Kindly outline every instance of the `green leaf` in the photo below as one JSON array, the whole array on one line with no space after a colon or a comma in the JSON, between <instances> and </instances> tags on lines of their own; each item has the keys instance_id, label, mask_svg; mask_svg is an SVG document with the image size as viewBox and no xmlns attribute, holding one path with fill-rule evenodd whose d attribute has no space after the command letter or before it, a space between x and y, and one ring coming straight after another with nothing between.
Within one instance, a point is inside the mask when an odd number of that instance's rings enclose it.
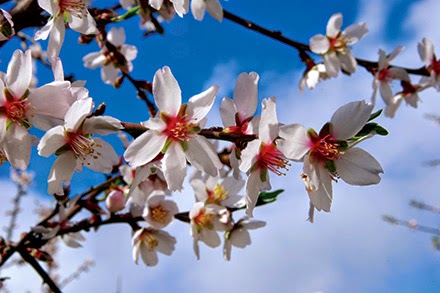
<instances>
[{"instance_id":1,"label":"green leaf","mask_svg":"<svg viewBox=\"0 0 440 293\"><path fill-rule=\"evenodd\" d=\"M268 192L264 191L260 193L257 201L256 206L259 206L271 203L275 201L276 201L277 198L279 194L283 193L284 191L283 189L279 189L271 192Z\"/></svg>"},{"instance_id":2,"label":"green leaf","mask_svg":"<svg viewBox=\"0 0 440 293\"><path fill-rule=\"evenodd\" d=\"M375 132L379 135L385 136L389 134L389 132L384 128L379 125L378 124L375 128Z\"/></svg>"},{"instance_id":3,"label":"green leaf","mask_svg":"<svg viewBox=\"0 0 440 293\"><path fill-rule=\"evenodd\" d=\"M369 119L367 120L369 121L373 120L379 116L380 116L383 110L384 109L381 109L371 114Z\"/></svg>"}]
</instances>

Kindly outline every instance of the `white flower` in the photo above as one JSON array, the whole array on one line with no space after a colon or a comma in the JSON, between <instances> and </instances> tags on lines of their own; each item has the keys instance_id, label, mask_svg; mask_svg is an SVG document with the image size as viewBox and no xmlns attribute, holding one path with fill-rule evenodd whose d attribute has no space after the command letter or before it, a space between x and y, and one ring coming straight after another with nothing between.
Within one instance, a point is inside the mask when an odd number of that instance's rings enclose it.
<instances>
[{"instance_id":1,"label":"white flower","mask_svg":"<svg viewBox=\"0 0 440 293\"><path fill-rule=\"evenodd\" d=\"M258 229L265 226L267 222L250 219L245 217L237 222L232 228L231 230L226 231L225 236L225 240L223 249L223 253L225 260L229 261L231 257L231 250L232 246L240 248L243 248L251 244L251 240L250 235L248 230Z\"/></svg>"},{"instance_id":2,"label":"white flower","mask_svg":"<svg viewBox=\"0 0 440 293\"><path fill-rule=\"evenodd\" d=\"M213 204L225 207L232 207L236 206L238 202L243 198L238 194L243 187L245 183L241 177L237 180L232 177L226 177L220 183L220 178L210 176L206 174L202 175L201 171L196 171L193 175L190 181L190 184L193 188L196 196L196 200L203 202L206 204Z\"/></svg>"},{"instance_id":3,"label":"white flower","mask_svg":"<svg viewBox=\"0 0 440 293\"><path fill-rule=\"evenodd\" d=\"M440 60L437 60L436 56L434 52L434 47L431 41L426 38L423 38L422 42L418 44L418 51L422 61L425 64L426 68L430 74L430 81L433 87L440 91Z\"/></svg>"},{"instance_id":4,"label":"white flower","mask_svg":"<svg viewBox=\"0 0 440 293\"><path fill-rule=\"evenodd\" d=\"M395 114L400 106L402 101L405 100L406 104L411 106L416 109L420 100L418 93L422 91L431 86L431 82L422 77L420 84L413 85L409 82L402 80L401 83L403 90L395 95L390 101L387 105L385 111L385 116L387 117L394 118Z\"/></svg>"},{"instance_id":5,"label":"white flower","mask_svg":"<svg viewBox=\"0 0 440 293\"><path fill-rule=\"evenodd\" d=\"M297 127L296 132L287 132L280 135L282 138L286 135L293 138L297 142L294 146L294 160L299 160L303 159L304 163L302 176L311 202L310 221L313 221L313 208L329 212L331 206L333 194L332 189L332 181L342 178L347 183L351 185L369 185L379 183L381 179L379 175L383 170L378 161L367 152L360 148L354 147L359 141L351 143L348 139L357 134L364 126L367 122L371 114L373 108L373 104L368 104L363 101L349 103L339 108L333 115L329 123L325 124L318 134L312 129L307 130L302 126Z\"/></svg>"},{"instance_id":6,"label":"white flower","mask_svg":"<svg viewBox=\"0 0 440 293\"><path fill-rule=\"evenodd\" d=\"M70 82L57 81L44 85L37 89L31 88L33 72L31 53L28 49L24 54L20 50L16 50L13 55L11 60L8 65L7 73L0 75L0 141L3 146L3 150L6 157L13 167L19 169L25 169L29 163L31 148L31 136L27 130L32 126L45 130L57 125L62 124L64 116L68 109L75 99L69 90Z\"/></svg>"},{"instance_id":7,"label":"white flower","mask_svg":"<svg viewBox=\"0 0 440 293\"><path fill-rule=\"evenodd\" d=\"M351 73L355 72L357 64L356 60L352 53L349 49L348 46L358 42L368 31L366 23L352 24L343 31L340 30L342 25L342 14L338 13L333 15L332 15L328 22L326 30L326 35L318 34L310 39L310 48L312 52L322 55L327 73L332 77L336 77L341 69L350 74Z\"/></svg>"},{"instance_id":8,"label":"white flower","mask_svg":"<svg viewBox=\"0 0 440 293\"><path fill-rule=\"evenodd\" d=\"M207 245L212 248L219 246L221 243L220 237L216 231L224 231L228 229L228 225L223 224L220 220L220 216L225 209L218 206L210 204L206 205L202 202L196 202L191 210L189 214L190 219L191 231L191 235L193 238L193 248L198 260L200 257L198 242L201 241Z\"/></svg>"},{"instance_id":9,"label":"white flower","mask_svg":"<svg viewBox=\"0 0 440 293\"><path fill-rule=\"evenodd\" d=\"M383 50L379 49L379 59L377 72L375 73L373 83L373 91L372 100L373 106L375 103L375 99L378 88L383 99L387 105L390 103L393 96L392 90L390 84L394 80L403 80L409 82L409 76L405 69L397 68L394 67L390 68L390 62L405 48L399 45L395 50L388 55Z\"/></svg>"},{"instance_id":10,"label":"white flower","mask_svg":"<svg viewBox=\"0 0 440 293\"><path fill-rule=\"evenodd\" d=\"M172 222L174 218L174 215L178 213L178 208L175 202L170 200L165 200L165 195L152 195L147 200L147 205L144 210L143 217L153 228L160 229L164 228Z\"/></svg>"},{"instance_id":11,"label":"white flower","mask_svg":"<svg viewBox=\"0 0 440 293\"><path fill-rule=\"evenodd\" d=\"M93 102L91 98L76 101L66 113L64 126L57 126L47 131L38 145L38 152L40 156L48 157L55 152L58 157L51 169L48 180L48 194L63 194L63 184L69 184L74 170L81 171L83 165L97 172L108 173L120 160L111 145L99 138L92 138L92 134L96 134L105 135L116 132L123 127L117 119L107 116L99 116L87 118L92 113Z\"/></svg>"},{"instance_id":12,"label":"white flower","mask_svg":"<svg viewBox=\"0 0 440 293\"><path fill-rule=\"evenodd\" d=\"M132 244L133 248L132 253L134 262L138 264L139 253L140 254L143 262L148 266L154 266L158 264L158 259L157 252L167 255L171 255L175 248L176 239L166 232L161 230L157 230L150 228L141 228L134 233L132 240Z\"/></svg>"},{"instance_id":13,"label":"white flower","mask_svg":"<svg viewBox=\"0 0 440 293\"><path fill-rule=\"evenodd\" d=\"M156 104L160 110L157 115L143 124L150 129L138 137L130 144L124 154L125 159L134 167L141 166L161 157L163 172L169 188L172 192L181 189L186 172L187 160L197 169L216 177L219 169L223 167L213 146L205 137L197 135L201 128L200 124L204 122L204 118L212 107L218 86L213 86L204 92L192 97L187 104L181 105L181 90L169 67L165 67L156 72L153 82L153 92Z\"/></svg>"},{"instance_id":14,"label":"white flower","mask_svg":"<svg viewBox=\"0 0 440 293\"><path fill-rule=\"evenodd\" d=\"M124 44L126 39L124 28L120 28L112 27L107 36L107 41L116 48L117 52L111 52L105 47L99 52L92 52L83 57L84 66L87 68L94 69L97 67L102 67L101 72L101 79L107 84L114 84L118 76L118 72L128 73L132 71L133 65L131 61L135 59L137 55L137 48L134 46Z\"/></svg>"},{"instance_id":15,"label":"white flower","mask_svg":"<svg viewBox=\"0 0 440 293\"><path fill-rule=\"evenodd\" d=\"M258 121L257 117L254 117L258 102L258 87L259 75L254 72L248 73L243 72L238 77L235 86L233 100L224 96L221 104L220 111L222 121L225 128L222 132L238 134L257 134L258 129ZM234 177L238 180L240 171L239 169L240 159L240 155L239 146L233 145L230 156L230 162Z\"/></svg>"},{"instance_id":16,"label":"white flower","mask_svg":"<svg viewBox=\"0 0 440 293\"><path fill-rule=\"evenodd\" d=\"M321 63L315 65L314 64L311 68L307 68L303 74L303 76L300 81L299 86L301 93L304 89L306 87L310 89L314 89L321 80L321 79L324 80L330 78L326 70L326 69L325 65Z\"/></svg>"},{"instance_id":17,"label":"white flower","mask_svg":"<svg viewBox=\"0 0 440 293\"><path fill-rule=\"evenodd\" d=\"M245 199L247 207L246 212L248 216L252 217L252 213L258 199L259 192L271 189L268 170L278 175L284 175L283 169L287 171L289 164L288 159L293 158L296 143L292 138L291 132L295 132L298 126L293 124L280 127L277 120L275 97L263 100L261 119L259 125L259 138L248 143L246 148L242 152L240 167L241 172L247 172L249 177L246 182L246 195ZM283 135L287 132L290 135Z\"/></svg>"},{"instance_id":18,"label":"white flower","mask_svg":"<svg viewBox=\"0 0 440 293\"><path fill-rule=\"evenodd\" d=\"M191 10L193 15L195 19L201 21L204 17L206 9L210 15L214 18L220 22L222 21L223 17L223 10L219 0L192 0L191 3Z\"/></svg>"},{"instance_id":19,"label":"white flower","mask_svg":"<svg viewBox=\"0 0 440 293\"><path fill-rule=\"evenodd\" d=\"M35 40L46 40L49 35L50 35L47 52L50 59L58 57L64 39L65 31L65 24L67 23L72 30L85 34L97 34L98 32L95 21L87 9L90 0L38 0L39 6L51 15L47 24L40 30L35 33Z\"/></svg>"}]
</instances>

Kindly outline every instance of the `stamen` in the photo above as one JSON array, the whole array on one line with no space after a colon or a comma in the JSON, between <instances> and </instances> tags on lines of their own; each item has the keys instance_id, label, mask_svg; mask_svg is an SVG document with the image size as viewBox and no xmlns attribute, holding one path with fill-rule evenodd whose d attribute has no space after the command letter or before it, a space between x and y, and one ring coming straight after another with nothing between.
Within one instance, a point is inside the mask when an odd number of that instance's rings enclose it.
<instances>
[{"instance_id":1,"label":"stamen","mask_svg":"<svg viewBox=\"0 0 440 293\"><path fill-rule=\"evenodd\" d=\"M257 167L260 169L266 169L271 171L279 176L283 175L287 175L279 169L283 169L289 171L288 167L291 165L288 160L281 151L277 149L275 144L262 144L261 149L260 147L260 152L257 158Z\"/></svg>"},{"instance_id":2,"label":"stamen","mask_svg":"<svg viewBox=\"0 0 440 293\"><path fill-rule=\"evenodd\" d=\"M60 13L62 14L67 13L73 16L80 18L86 18L88 13L88 11L85 4L82 0L60 0L59 3Z\"/></svg>"},{"instance_id":3,"label":"stamen","mask_svg":"<svg viewBox=\"0 0 440 293\"><path fill-rule=\"evenodd\" d=\"M327 134L322 138L318 138L318 140L312 142L311 151L311 156L319 161L321 161L332 160L330 161L336 160L340 158L340 152L338 148L339 147L339 143L337 143L333 136L329 134Z\"/></svg>"},{"instance_id":4,"label":"stamen","mask_svg":"<svg viewBox=\"0 0 440 293\"><path fill-rule=\"evenodd\" d=\"M214 216L213 214L206 214L204 210L201 210L198 215L194 218L194 221L196 225L198 233L200 233L201 230L205 228L211 230L214 228L213 220Z\"/></svg>"},{"instance_id":5,"label":"stamen","mask_svg":"<svg viewBox=\"0 0 440 293\"><path fill-rule=\"evenodd\" d=\"M139 237L140 241L142 241L146 246L148 251L154 251L155 247L159 246L158 245L158 241L152 234L145 230L144 230L142 234Z\"/></svg>"},{"instance_id":6,"label":"stamen","mask_svg":"<svg viewBox=\"0 0 440 293\"><path fill-rule=\"evenodd\" d=\"M150 208L151 216L153 220L160 223L164 223L165 221L166 216L168 215L168 211L164 209L160 204L159 206L152 208Z\"/></svg>"},{"instance_id":7,"label":"stamen","mask_svg":"<svg viewBox=\"0 0 440 293\"><path fill-rule=\"evenodd\" d=\"M222 201L228 198L228 192L224 186L222 184L218 183L214 188L214 190L207 190L208 194L208 199L206 203L220 205Z\"/></svg>"},{"instance_id":8,"label":"stamen","mask_svg":"<svg viewBox=\"0 0 440 293\"><path fill-rule=\"evenodd\" d=\"M88 156L94 159L97 159L103 154L97 150L102 147L102 145L93 141L93 139L88 138L81 134L68 132L66 133L67 139L67 146L74 152L75 156L85 162ZM91 163L86 163L89 165Z\"/></svg>"}]
</instances>

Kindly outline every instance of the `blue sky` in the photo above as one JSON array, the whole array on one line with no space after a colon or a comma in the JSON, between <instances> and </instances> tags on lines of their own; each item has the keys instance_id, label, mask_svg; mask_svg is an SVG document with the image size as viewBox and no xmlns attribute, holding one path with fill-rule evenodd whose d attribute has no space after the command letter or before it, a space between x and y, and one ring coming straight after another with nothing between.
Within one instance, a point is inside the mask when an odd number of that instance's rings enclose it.
<instances>
[{"instance_id":1,"label":"blue sky","mask_svg":"<svg viewBox=\"0 0 440 293\"><path fill-rule=\"evenodd\" d=\"M425 113L439 113L439 93L431 89L420 94L423 101L417 110L402 106L393 120L382 117L378 121L391 131L388 137L377 137L361 145L377 158L385 170L380 185L362 188L349 186L342 182L335 185L332 213L316 213L314 225L307 222L308 199L300 178L301 165L293 165L287 177L273 179L273 187L287 189L275 204L257 209L254 217L267 222L267 227L251 232L253 244L244 250L233 249L231 263L223 260L221 248L213 249L201 245L201 260L197 261L192 251L188 225L177 222L167 229L178 241L174 254L170 257L160 256L158 267L148 268L142 264L136 265L131 260L131 235L127 226L104 227L97 233L84 233L87 239L82 249L62 248L60 254L62 272L68 274L87 257L96 260L96 265L89 273L67 287L65 292L94 291L114 291L120 279L122 292L168 291L215 292L266 292L270 291L295 292L434 292L440 285L439 254L431 248L429 236L389 225L381 220L381 214L391 214L401 218L415 218L435 226L438 220L435 215L423 213L407 206L410 199L416 199L440 206L436 184L440 175L440 170L423 166L424 161L439 158L440 128L423 117ZM170 66L182 89L184 100L216 83L220 85L217 106L223 96L231 96L239 72L257 71L260 75L259 99L277 95L279 121L286 123L298 122L318 130L338 107L349 101L370 99L372 77L361 68L351 77L343 76L320 84L315 90L299 93L297 85L303 69L295 50L224 20L221 24L206 15L204 22L196 22L190 14L164 25L167 34L143 39L138 29L138 19L134 18L123 24L127 32L127 43L137 45L139 53L134 63L133 77L151 80L155 71L165 65ZM266 0L221 1L223 8L268 28L281 31L289 37L306 43L316 33L324 33L327 20L333 13L340 12L345 16L343 28L355 22L366 21L371 32L353 48L357 57L376 60L379 47L389 52L399 44L407 48L394 62L405 66L416 67L421 66L416 47L423 37L431 39L440 55L440 19L435 15L440 9L440 3L434 0L400 1L348 1L277 1L275 5ZM96 45L76 46L77 33L68 32L61 55L66 73L74 72L77 78L87 80L87 87L97 104L105 100L108 106L108 113L124 121L137 122L148 119L143 103L135 98L135 90L127 83L117 90L101 82L99 71L80 66L83 55L99 49ZM36 182L26 200L30 215L35 197L44 200L46 189L45 182L51 163L34 155L30 167L36 174ZM26 267L2 271L12 277L10 288L20 292L29 289L38 292L39 278ZM10 167L4 164L0 169L1 212L7 208L15 187L6 182ZM78 192L103 178L102 174L75 174L72 185ZM183 193L173 195L182 210L191 208L193 196L187 184ZM9 57L18 44L11 41L1 52L0 70L5 71ZM52 75L46 68L38 68L38 77L41 82L51 81ZM221 125L217 109L213 109L207 126ZM19 226L24 230L33 222L24 212ZM98 1L94 4L103 6L107 1ZM384 106L379 98L376 108ZM24 278L30 282L20 282Z\"/></svg>"}]
</instances>

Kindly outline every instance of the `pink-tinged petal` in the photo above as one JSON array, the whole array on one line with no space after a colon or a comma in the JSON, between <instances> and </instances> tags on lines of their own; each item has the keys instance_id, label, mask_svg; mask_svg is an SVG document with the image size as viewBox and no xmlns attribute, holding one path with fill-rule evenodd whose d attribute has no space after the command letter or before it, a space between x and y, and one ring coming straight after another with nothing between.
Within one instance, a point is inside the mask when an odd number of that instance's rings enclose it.
<instances>
[{"instance_id":1,"label":"pink-tinged petal","mask_svg":"<svg viewBox=\"0 0 440 293\"><path fill-rule=\"evenodd\" d=\"M201 232L202 236L201 235L201 240L208 246L212 248L218 247L221 243L220 237L219 237L218 233L214 230L203 229Z\"/></svg>"},{"instance_id":2,"label":"pink-tinged petal","mask_svg":"<svg viewBox=\"0 0 440 293\"><path fill-rule=\"evenodd\" d=\"M87 35L92 34L98 34L98 30L96 27L96 23L93 17L88 12L86 17L87 18L74 16L73 14L70 15L71 17L69 21L69 27L73 30Z\"/></svg>"},{"instance_id":3,"label":"pink-tinged petal","mask_svg":"<svg viewBox=\"0 0 440 293\"><path fill-rule=\"evenodd\" d=\"M31 146L31 137L25 128L20 125L13 124L8 130L2 143L4 152L8 160L14 168L19 169L26 169L28 165L30 160Z\"/></svg>"},{"instance_id":4,"label":"pink-tinged petal","mask_svg":"<svg viewBox=\"0 0 440 293\"><path fill-rule=\"evenodd\" d=\"M55 18L51 18L44 27L43 27L35 33L34 39L37 40L46 40L49 36L54 26L55 20Z\"/></svg>"},{"instance_id":5,"label":"pink-tinged petal","mask_svg":"<svg viewBox=\"0 0 440 293\"><path fill-rule=\"evenodd\" d=\"M215 96L219 87L215 84L205 91L201 93L190 98L187 105L186 113L193 122L197 123L207 115L211 108L214 102Z\"/></svg>"},{"instance_id":6,"label":"pink-tinged petal","mask_svg":"<svg viewBox=\"0 0 440 293\"><path fill-rule=\"evenodd\" d=\"M242 228L242 229L234 231L231 233L230 240L232 242L233 246L240 248L244 248L249 245L251 244L251 240L249 232L245 229Z\"/></svg>"},{"instance_id":7,"label":"pink-tinged petal","mask_svg":"<svg viewBox=\"0 0 440 293\"><path fill-rule=\"evenodd\" d=\"M406 70L401 68L391 68L388 70L391 75L394 78L392 79L403 80L409 82L410 82L410 78Z\"/></svg>"},{"instance_id":8,"label":"pink-tinged petal","mask_svg":"<svg viewBox=\"0 0 440 293\"><path fill-rule=\"evenodd\" d=\"M246 192L245 200L246 204L246 213L249 217L253 217L253 210L255 207L258 200L259 193L264 190L268 190L272 187L270 187L269 176L267 176L267 178L266 182L262 182L260 178L260 171L255 171L250 173L248 178L246 182L246 188L245 186Z\"/></svg>"},{"instance_id":9,"label":"pink-tinged petal","mask_svg":"<svg viewBox=\"0 0 440 293\"><path fill-rule=\"evenodd\" d=\"M154 159L158 155L165 144L167 137L155 131L149 130L144 133L138 137L129 145L124 154L125 159L132 167L136 167L144 165Z\"/></svg>"},{"instance_id":10,"label":"pink-tinged petal","mask_svg":"<svg viewBox=\"0 0 440 293\"><path fill-rule=\"evenodd\" d=\"M256 158L259 153L261 142L261 141L257 139L249 142L244 150L242 150L241 157L241 162L239 168L242 172L248 172L250 169L254 164L256 160Z\"/></svg>"},{"instance_id":11,"label":"pink-tinged petal","mask_svg":"<svg viewBox=\"0 0 440 293\"><path fill-rule=\"evenodd\" d=\"M64 194L63 188L63 184L69 185L77 163L76 158L73 152L68 151L62 154L57 158L52 167L49 174L48 181L48 194L56 194L60 195Z\"/></svg>"},{"instance_id":12,"label":"pink-tinged petal","mask_svg":"<svg viewBox=\"0 0 440 293\"><path fill-rule=\"evenodd\" d=\"M324 54L328 51L330 47L330 43L327 37L321 34L319 34L314 36L309 40L310 46L310 48L313 53L320 54Z\"/></svg>"},{"instance_id":13,"label":"pink-tinged petal","mask_svg":"<svg viewBox=\"0 0 440 293\"><path fill-rule=\"evenodd\" d=\"M3 117L0 117L0 142L4 140L6 136L7 132L8 133L6 129L7 121L7 119Z\"/></svg>"},{"instance_id":14,"label":"pink-tinged petal","mask_svg":"<svg viewBox=\"0 0 440 293\"><path fill-rule=\"evenodd\" d=\"M71 132L76 132L87 116L91 114L93 106L93 100L90 98L82 100L75 101L67 112L65 116L65 127L66 131Z\"/></svg>"},{"instance_id":15,"label":"pink-tinged petal","mask_svg":"<svg viewBox=\"0 0 440 293\"><path fill-rule=\"evenodd\" d=\"M112 171L113 167L119 163L119 158L115 151L111 145L105 141L99 138L93 138L95 143L93 147L95 151L94 153L85 157L84 164L85 166L94 171L102 173L108 173Z\"/></svg>"},{"instance_id":16,"label":"pink-tinged petal","mask_svg":"<svg viewBox=\"0 0 440 293\"><path fill-rule=\"evenodd\" d=\"M207 0L206 3L206 9L210 15L218 21L221 22L223 18L223 10L221 5L219 1L217 0Z\"/></svg>"},{"instance_id":17,"label":"pink-tinged petal","mask_svg":"<svg viewBox=\"0 0 440 293\"><path fill-rule=\"evenodd\" d=\"M208 199L208 195L206 186L204 182L200 179L195 179L190 181L190 184L194 190L195 195L196 197L196 201L204 202L204 201Z\"/></svg>"},{"instance_id":18,"label":"pink-tinged petal","mask_svg":"<svg viewBox=\"0 0 440 293\"><path fill-rule=\"evenodd\" d=\"M268 144L274 141L278 136L279 130L279 126L277 118L276 109L276 104L275 97L272 97L268 99L263 99L262 104L262 111L259 128L259 137L262 142Z\"/></svg>"},{"instance_id":19,"label":"pink-tinged petal","mask_svg":"<svg viewBox=\"0 0 440 293\"><path fill-rule=\"evenodd\" d=\"M230 99L226 97L222 99L222 102L220 108L220 113L223 125L226 127L236 125L235 120L235 114L237 111L234 102Z\"/></svg>"},{"instance_id":20,"label":"pink-tinged petal","mask_svg":"<svg viewBox=\"0 0 440 293\"><path fill-rule=\"evenodd\" d=\"M405 49L405 47L403 46L397 46L390 54L389 53L388 60L391 61L399 54L400 54L401 51Z\"/></svg>"},{"instance_id":21,"label":"pink-tinged petal","mask_svg":"<svg viewBox=\"0 0 440 293\"><path fill-rule=\"evenodd\" d=\"M429 39L425 38L423 38L422 42L418 44L418 51L421 59L424 64L428 66L430 65L434 56L434 47L432 43Z\"/></svg>"},{"instance_id":22,"label":"pink-tinged petal","mask_svg":"<svg viewBox=\"0 0 440 293\"><path fill-rule=\"evenodd\" d=\"M155 130L161 132L166 129L167 126L165 122L162 120L158 118L150 118L149 120L141 123L144 126L150 129L151 130Z\"/></svg>"},{"instance_id":23,"label":"pink-tinged petal","mask_svg":"<svg viewBox=\"0 0 440 293\"><path fill-rule=\"evenodd\" d=\"M323 210L327 212L331 212L330 211L332 200L332 179L328 171L321 166L317 166L316 171L319 178L319 184L316 189L312 190L307 190L311 202L315 207L319 211Z\"/></svg>"},{"instance_id":24,"label":"pink-tinged petal","mask_svg":"<svg viewBox=\"0 0 440 293\"><path fill-rule=\"evenodd\" d=\"M114 133L123 128L119 120L110 116L94 116L96 117L91 117L85 120L83 125L82 130L84 134L91 134L106 135Z\"/></svg>"},{"instance_id":25,"label":"pink-tinged petal","mask_svg":"<svg viewBox=\"0 0 440 293\"><path fill-rule=\"evenodd\" d=\"M93 52L84 56L82 60L84 63L84 67L92 69L103 66L107 62L107 58L100 52Z\"/></svg>"},{"instance_id":26,"label":"pink-tinged petal","mask_svg":"<svg viewBox=\"0 0 440 293\"><path fill-rule=\"evenodd\" d=\"M381 49L380 48L378 53L379 55L378 67L378 71L382 71L381 70L388 67L389 66L389 62L387 58L386 52L383 50Z\"/></svg>"},{"instance_id":27,"label":"pink-tinged petal","mask_svg":"<svg viewBox=\"0 0 440 293\"><path fill-rule=\"evenodd\" d=\"M195 19L200 21L203 20L206 8L206 4L205 0L192 0L191 3L191 11Z\"/></svg>"},{"instance_id":28,"label":"pink-tinged petal","mask_svg":"<svg viewBox=\"0 0 440 293\"><path fill-rule=\"evenodd\" d=\"M155 9L158 10L160 10L161 6L162 6L163 0L149 0L149 5Z\"/></svg>"},{"instance_id":29,"label":"pink-tinged petal","mask_svg":"<svg viewBox=\"0 0 440 293\"><path fill-rule=\"evenodd\" d=\"M123 27L118 28L114 27L112 27L109 32L107 36L107 40L116 47L121 46L125 43L126 38L125 31Z\"/></svg>"},{"instance_id":30,"label":"pink-tinged petal","mask_svg":"<svg viewBox=\"0 0 440 293\"><path fill-rule=\"evenodd\" d=\"M64 133L64 127L62 126L57 126L47 131L41 139L38 145L38 153L39 155L44 157L48 157L54 153L60 148L66 144L67 139Z\"/></svg>"},{"instance_id":31,"label":"pink-tinged petal","mask_svg":"<svg viewBox=\"0 0 440 293\"><path fill-rule=\"evenodd\" d=\"M101 68L101 77L103 81L107 84L114 84L118 76L119 69L115 68L112 63L108 65L106 65Z\"/></svg>"},{"instance_id":32,"label":"pink-tinged petal","mask_svg":"<svg viewBox=\"0 0 440 293\"><path fill-rule=\"evenodd\" d=\"M367 24L364 22L360 22L362 23L353 24L349 26L345 29L343 33L348 37L347 41L347 45L351 45L357 42L365 36L368 31Z\"/></svg>"},{"instance_id":33,"label":"pink-tinged petal","mask_svg":"<svg viewBox=\"0 0 440 293\"><path fill-rule=\"evenodd\" d=\"M402 102L403 98L401 95L398 95L394 97L393 98L388 105L387 103L387 105L385 111L385 116L390 118L394 118L395 114L400 106Z\"/></svg>"},{"instance_id":34,"label":"pink-tinged petal","mask_svg":"<svg viewBox=\"0 0 440 293\"><path fill-rule=\"evenodd\" d=\"M181 104L181 91L179 86L169 67L165 66L157 71L154 77L153 82L153 93L155 101L158 107L160 112L163 112L169 115L176 116L180 108Z\"/></svg>"},{"instance_id":35,"label":"pink-tinged petal","mask_svg":"<svg viewBox=\"0 0 440 293\"><path fill-rule=\"evenodd\" d=\"M238 112L240 113L240 117L243 119L253 116L256 110L258 102L258 87L259 75L254 72L248 73L241 73L238 77L236 82L233 99Z\"/></svg>"},{"instance_id":36,"label":"pink-tinged petal","mask_svg":"<svg viewBox=\"0 0 440 293\"><path fill-rule=\"evenodd\" d=\"M242 224L244 227L244 228L248 230L252 230L264 227L266 226L266 222L257 220L246 220L248 221L243 221Z\"/></svg>"},{"instance_id":37,"label":"pink-tinged petal","mask_svg":"<svg viewBox=\"0 0 440 293\"><path fill-rule=\"evenodd\" d=\"M309 144L310 140L307 135L307 131L305 127L299 124L290 124L288 125L284 125L280 127L279 135L281 139L276 141L277 148L289 159L297 161L301 160L310 148Z\"/></svg>"},{"instance_id":38,"label":"pink-tinged petal","mask_svg":"<svg viewBox=\"0 0 440 293\"><path fill-rule=\"evenodd\" d=\"M174 8L177 14L181 17L183 17L184 14L188 13L189 9L189 0L170 0L171 3L173 3Z\"/></svg>"},{"instance_id":39,"label":"pink-tinged petal","mask_svg":"<svg viewBox=\"0 0 440 293\"><path fill-rule=\"evenodd\" d=\"M47 54L50 59L52 59L58 57L65 35L65 25L62 17L58 17L56 18L55 18L53 27L50 34L49 41L47 49Z\"/></svg>"},{"instance_id":40,"label":"pink-tinged petal","mask_svg":"<svg viewBox=\"0 0 440 293\"><path fill-rule=\"evenodd\" d=\"M337 14L333 14L329 20L326 27L326 35L331 38L332 38L336 37L339 33L342 26L343 18L341 13L335 13Z\"/></svg>"},{"instance_id":41,"label":"pink-tinged petal","mask_svg":"<svg viewBox=\"0 0 440 293\"><path fill-rule=\"evenodd\" d=\"M310 160L310 156L308 153L304 158L303 168L303 172L307 177L304 181L304 182L306 186L306 190L317 190L320 183L319 173L317 164L313 164Z\"/></svg>"},{"instance_id":42,"label":"pink-tinged petal","mask_svg":"<svg viewBox=\"0 0 440 293\"><path fill-rule=\"evenodd\" d=\"M156 248L157 251L160 252L165 255L171 255L175 248L176 240L176 238L172 236L167 232L166 231L158 230L155 235L159 242L158 246Z\"/></svg>"},{"instance_id":43,"label":"pink-tinged petal","mask_svg":"<svg viewBox=\"0 0 440 293\"><path fill-rule=\"evenodd\" d=\"M344 55L339 55L339 58L341 62L341 66L343 70L349 73L354 73L356 70L357 66L357 62L351 51L349 51Z\"/></svg>"},{"instance_id":44,"label":"pink-tinged petal","mask_svg":"<svg viewBox=\"0 0 440 293\"><path fill-rule=\"evenodd\" d=\"M146 245L142 243L141 246L140 251L141 257L146 266L153 266L157 265L158 261L158 258L157 253L154 249L150 251L146 246Z\"/></svg>"},{"instance_id":45,"label":"pink-tinged petal","mask_svg":"<svg viewBox=\"0 0 440 293\"><path fill-rule=\"evenodd\" d=\"M13 54L12 58L8 65L6 76L6 83L9 90L14 94L16 98L21 98L29 87L32 79L32 72L33 74L31 51L27 50L24 54L21 50L16 50Z\"/></svg>"},{"instance_id":46,"label":"pink-tinged petal","mask_svg":"<svg viewBox=\"0 0 440 293\"><path fill-rule=\"evenodd\" d=\"M324 63L326 70L329 76L333 77L337 77L339 72L341 69L341 62L335 52L330 52L327 54L323 55Z\"/></svg>"},{"instance_id":47,"label":"pink-tinged petal","mask_svg":"<svg viewBox=\"0 0 440 293\"><path fill-rule=\"evenodd\" d=\"M344 140L349 138L353 136L361 130L368 120L370 116L374 106L363 101L358 101L349 103L339 108L333 115L330 122L332 123L333 127L333 136L337 139Z\"/></svg>"},{"instance_id":48,"label":"pink-tinged petal","mask_svg":"<svg viewBox=\"0 0 440 293\"><path fill-rule=\"evenodd\" d=\"M390 85L388 82L382 81L384 82L380 82L380 88L379 86L380 93L382 97L386 104L389 104L392 98L393 98L393 93Z\"/></svg>"},{"instance_id":49,"label":"pink-tinged petal","mask_svg":"<svg viewBox=\"0 0 440 293\"><path fill-rule=\"evenodd\" d=\"M53 58L51 62L52 64L52 71L54 76L54 80L57 81L64 81L64 72L62 62L60 58L58 56L57 58Z\"/></svg>"},{"instance_id":50,"label":"pink-tinged petal","mask_svg":"<svg viewBox=\"0 0 440 293\"><path fill-rule=\"evenodd\" d=\"M362 186L367 185L378 184L381 179L379 175L381 173L383 173L383 169L377 160L367 152L362 149L354 147L348 150L340 159L335 161L336 170L342 179L347 183L351 185L360 185Z\"/></svg>"},{"instance_id":51,"label":"pink-tinged petal","mask_svg":"<svg viewBox=\"0 0 440 293\"><path fill-rule=\"evenodd\" d=\"M183 183L186 173L186 160L185 155L183 151L176 142L169 147L162 160L163 173L168 185L168 189L172 191L181 191Z\"/></svg>"},{"instance_id":52,"label":"pink-tinged petal","mask_svg":"<svg viewBox=\"0 0 440 293\"><path fill-rule=\"evenodd\" d=\"M188 149L185 154L188 160L195 168L208 174L212 176L218 176L218 170L224 166L219 159L218 155L212 144L203 136L196 136L188 141Z\"/></svg>"},{"instance_id":53,"label":"pink-tinged petal","mask_svg":"<svg viewBox=\"0 0 440 293\"><path fill-rule=\"evenodd\" d=\"M0 106L3 106L6 102L6 98L4 94L4 83L0 75Z\"/></svg>"}]
</instances>

